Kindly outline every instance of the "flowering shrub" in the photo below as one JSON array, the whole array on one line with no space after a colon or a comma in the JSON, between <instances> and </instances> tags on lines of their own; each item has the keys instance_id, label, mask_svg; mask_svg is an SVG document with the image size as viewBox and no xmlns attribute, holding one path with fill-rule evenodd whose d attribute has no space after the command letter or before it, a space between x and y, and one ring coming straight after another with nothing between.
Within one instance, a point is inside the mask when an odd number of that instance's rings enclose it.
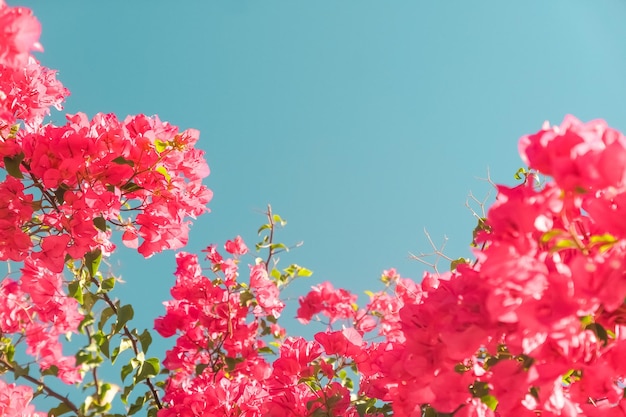
<instances>
[{"instance_id":1,"label":"flowering shrub","mask_svg":"<svg viewBox=\"0 0 626 417\"><path fill-rule=\"evenodd\" d=\"M112 235L119 230L123 242L146 257L166 249L180 250L186 244L190 220L208 211L211 192L200 182L210 173L201 151L195 148L198 131L183 131L155 117L131 116L120 122L114 115L97 114L91 121L84 114L68 115L66 125L43 124L51 106L58 108L69 93L55 77L55 72L41 66L30 53L39 50L40 25L28 9L8 6L0 0L0 165L6 173L0 185L0 260L21 263L20 276L0 280L0 375L0 414L4 416L122 416L144 412L151 416L368 416L372 417L457 416L626 416L625 383L626 321L626 137L600 120L583 123L568 115L560 126L544 125L540 132L520 138L520 155L529 168L517 172L522 182L516 186L497 185L497 199L473 232L474 260L452 260L448 273L426 272L419 283L400 276L393 268L382 273L383 290L368 293L369 301L360 308L353 293L321 282L300 298L297 319L303 324L319 320L329 325L310 339L288 336L279 321L285 307L280 290L295 279L313 274L299 264L280 266L276 255L289 248L276 240L277 231L286 222L269 208L254 256L240 237L227 241L222 249L210 244L202 256L178 251L176 281L163 315L154 321L159 336L176 339L163 360L146 356L153 335L132 328L133 307L111 297L117 278L100 271L100 262L115 252ZM103 380L97 370L116 362L125 350L132 356L120 369L121 386ZM48 413L36 412L32 400L39 393L59 401ZM60 335L81 334L84 346L73 345L70 355ZM69 396L60 386L78 388Z\"/></svg>"}]
</instances>

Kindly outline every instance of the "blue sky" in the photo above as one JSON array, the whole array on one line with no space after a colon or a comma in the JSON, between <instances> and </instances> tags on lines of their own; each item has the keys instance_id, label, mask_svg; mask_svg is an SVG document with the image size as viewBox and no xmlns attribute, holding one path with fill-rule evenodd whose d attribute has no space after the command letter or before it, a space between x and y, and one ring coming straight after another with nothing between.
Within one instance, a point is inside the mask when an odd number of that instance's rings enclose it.
<instances>
[{"instance_id":1,"label":"blue sky","mask_svg":"<svg viewBox=\"0 0 626 417\"><path fill-rule=\"evenodd\" d=\"M475 220L464 204L470 191L482 199L491 188L482 180L489 170L494 181L512 184L515 171L522 165L516 151L519 136L538 130L545 119L558 123L569 112L584 120L603 118L621 130L626 129L626 51L624 47L626 3L620 0L589 1L567 0L508 2L494 0L468 1L187 1L178 3L153 1L39 1L9 2L31 7L42 23L43 64L59 70L59 77L71 92L65 112L113 112L120 116L139 113L154 114L181 127L201 130L200 148L204 149L212 172L206 183L215 193L210 213L194 223L188 250L197 252L211 242L220 243L239 234L251 244L268 203L290 223L279 238L289 245L304 240L304 245L285 258L314 270L313 277L290 288L290 296L304 293L309 286L326 280L361 294L366 289L377 289L381 270L396 266L402 275L419 279L425 267L407 254L430 251L424 227L438 244L448 236L447 254L453 257L467 255ZM151 327L174 280L173 253L166 253L146 261L122 247L111 263L126 282L115 295L137 305L137 327ZM293 323L288 326L294 332L304 331Z\"/></svg>"}]
</instances>

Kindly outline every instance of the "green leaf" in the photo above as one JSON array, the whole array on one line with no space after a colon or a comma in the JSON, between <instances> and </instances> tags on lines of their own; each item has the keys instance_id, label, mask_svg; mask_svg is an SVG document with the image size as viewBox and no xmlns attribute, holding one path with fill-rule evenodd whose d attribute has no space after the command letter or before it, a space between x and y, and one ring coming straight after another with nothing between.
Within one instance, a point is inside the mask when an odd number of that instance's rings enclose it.
<instances>
[{"instance_id":1,"label":"green leaf","mask_svg":"<svg viewBox=\"0 0 626 417\"><path fill-rule=\"evenodd\" d=\"M114 310L110 307L106 307L102 312L100 315L100 319L98 325L98 327L101 331L108 320L108 319L114 315Z\"/></svg>"},{"instance_id":2,"label":"green leaf","mask_svg":"<svg viewBox=\"0 0 626 417\"><path fill-rule=\"evenodd\" d=\"M135 384L148 378L152 378L158 375L160 370L160 362L158 358L149 358L144 361L141 366L135 378Z\"/></svg>"},{"instance_id":3,"label":"green leaf","mask_svg":"<svg viewBox=\"0 0 626 417\"><path fill-rule=\"evenodd\" d=\"M49 376L47 375L56 376L54 377L58 376L58 372L59 370L57 366L53 365L52 364L49 368L41 372L41 375L44 376Z\"/></svg>"},{"instance_id":4,"label":"green leaf","mask_svg":"<svg viewBox=\"0 0 626 417\"><path fill-rule=\"evenodd\" d=\"M116 395L119 390L119 386L114 386L106 382L100 385L100 391L98 397L98 402L100 407L104 407L106 410L110 409L112 403Z\"/></svg>"},{"instance_id":5,"label":"green leaf","mask_svg":"<svg viewBox=\"0 0 626 417\"><path fill-rule=\"evenodd\" d=\"M255 300L255 296L249 291L243 291L240 295L240 305L246 307L247 307Z\"/></svg>"},{"instance_id":6,"label":"green leaf","mask_svg":"<svg viewBox=\"0 0 626 417\"><path fill-rule=\"evenodd\" d=\"M130 407L128 411L128 415L132 415L141 410L143 407L145 403L145 397L141 396L140 395Z\"/></svg>"},{"instance_id":7,"label":"green leaf","mask_svg":"<svg viewBox=\"0 0 626 417\"><path fill-rule=\"evenodd\" d=\"M278 280L281 278L281 274L279 270L275 268L273 268L270 273L270 276L275 279Z\"/></svg>"},{"instance_id":8,"label":"green leaf","mask_svg":"<svg viewBox=\"0 0 626 417\"><path fill-rule=\"evenodd\" d=\"M14 358L15 352L15 346L11 344L11 343L10 339L7 345L3 347L3 350L5 354L5 358L10 362L12 362Z\"/></svg>"},{"instance_id":9,"label":"green leaf","mask_svg":"<svg viewBox=\"0 0 626 417\"><path fill-rule=\"evenodd\" d=\"M146 328L142 334L138 336L138 338L140 342L142 350L144 353L148 351L148 349L152 342L152 338L150 333Z\"/></svg>"},{"instance_id":10,"label":"green leaf","mask_svg":"<svg viewBox=\"0 0 626 417\"><path fill-rule=\"evenodd\" d=\"M144 188L138 185L133 182L129 182L125 184L120 188L120 189L125 192L133 192L139 190Z\"/></svg>"},{"instance_id":11,"label":"green leaf","mask_svg":"<svg viewBox=\"0 0 626 417\"><path fill-rule=\"evenodd\" d=\"M484 382L478 382L478 381L473 384L471 388L472 394L476 397L481 398L489 394L489 388L488 383Z\"/></svg>"},{"instance_id":12,"label":"green leaf","mask_svg":"<svg viewBox=\"0 0 626 417\"><path fill-rule=\"evenodd\" d=\"M3 159L6 171L9 175L14 177L20 179L24 178L20 168L21 163L25 156L23 152L19 154L12 157L5 156Z\"/></svg>"},{"instance_id":13,"label":"green leaf","mask_svg":"<svg viewBox=\"0 0 626 417\"><path fill-rule=\"evenodd\" d=\"M365 398L367 399L358 400L357 404L356 402L356 407L358 412L360 416L367 414L374 414L371 412L375 411L375 409L376 399L370 398Z\"/></svg>"},{"instance_id":14,"label":"green leaf","mask_svg":"<svg viewBox=\"0 0 626 417\"><path fill-rule=\"evenodd\" d=\"M428 406L427 407L423 413L423 416L426 417L437 417L438 415L438 413L432 407Z\"/></svg>"},{"instance_id":15,"label":"green leaf","mask_svg":"<svg viewBox=\"0 0 626 417\"><path fill-rule=\"evenodd\" d=\"M128 165L132 167L135 165L133 161L125 159L123 156L120 156L112 160L114 163L122 165Z\"/></svg>"},{"instance_id":16,"label":"green leaf","mask_svg":"<svg viewBox=\"0 0 626 417\"><path fill-rule=\"evenodd\" d=\"M224 358L224 362L225 362L229 371L230 371L234 370L237 363L238 362L237 359L230 357L229 358L228 356Z\"/></svg>"},{"instance_id":17,"label":"green leaf","mask_svg":"<svg viewBox=\"0 0 626 417\"><path fill-rule=\"evenodd\" d=\"M198 376L202 374L205 369L210 365L207 364L199 364L195 366L195 372L196 376Z\"/></svg>"},{"instance_id":18,"label":"green leaf","mask_svg":"<svg viewBox=\"0 0 626 417\"><path fill-rule=\"evenodd\" d=\"M270 249L273 250L281 249L285 251L289 251L288 247L285 244L281 243L275 243L270 245Z\"/></svg>"},{"instance_id":19,"label":"green leaf","mask_svg":"<svg viewBox=\"0 0 626 417\"><path fill-rule=\"evenodd\" d=\"M159 409L154 406L152 406L148 411L146 417L157 417L157 416Z\"/></svg>"},{"instance_id":20,"label":"green leaf","mask_svg":"<svg viewBox=\"0 0 626 417\"><path fill-rule=\"evenodd\" d=\"M101 346L104 341L108 340L108 337L100 330L97 331L92 334L93 341L94 340L98 346Z\"/></svg>"},{"instance_id":21,"label":"green leaf","mask_svg":"<svg viewBox=\"0 0 626 417\"><path fill-rule=\"evenodd\" d=\"M124 305L118 309L117 316L116 326L115 327L117 333L124 327L124 325L134 317L134 311L131 305Z\"/></svg>"},{"instance_id":22,"label":"green leaf","mask_svg":"<svg viewBox=\"0 0 626 417\"><path fill-rule=\"evenodd\" d=\"M121 378L123 382L125 379L136 367L133 362L132 362L123 366L121 372Z\"/></svg>"},{"instance_id":23,"label":"green leaf","mask_svg":"<svg viewBox=\"0 0 626 417\"><path fill-rule=\"evenodd\" d=\"M90 358L91 360L91 355L90 353L85 351L86 350L82 350L78 352L77 352L75 356L76 361L76 365L80 365L86 363Z\"/></svg>"},{"instance_id":24,"label":"green leaf","mask_svg":"<svg viewBox=\"0 0 626 417\"><path fill-rule=\"evenodd\" d=\"M462 264L466 264L470 263L470 260L462 257L452 261L451 260L450 269L452 271L456 270L458 266Z\"/></svg>"},{"instance_id":25,"label":"green leaf","mask_svg":"<svg viewBox=\"0 0 626 417\"><path fill-rule=\"evenodd\" d=\"M526 178L526 173L527 173L526 169L522 167L523 168L519 168L515 174L514 177L516 180L521 180Z\"/></svg>"},{"instance_id":26,"label":"green leaf","mask_svg":"<svg viewBox=\"0 0 626 417\"><path fill-rule=\"evenodd\" d=\"M100 349L103 354L108 358L110 358L110 340L107 338L106 338L101 342L100 347Z\"/></svg>"},{"instance_id":27,"label":"green leaf","mask_svg":"<svg viewBox=\"0 0 626 417\"><path fill-rule=\"evenodd\" d=\"M274 214L272 217L274 223L278 223L282 226L284 226L288 223L286 221L281 218L278 214Z\"/></svg>"},{"instance_id":28,"label":"green leaf","mask_svg":"<svg viewBox=\"0 0 626 417\"><path fill-rule=\"evenodd\" d=\"M59 405L49 410L48 415L50 417L57 417L67 413L72 412L72 411L65 403L61 402Z\"/></svg>"},{"instance_id":29,"label":"green leaf","mask_svg":"<svg viewBox=\"0 0 626 417\"><path fill-rule=\"evenodd\" d=\"M313 275L313 271L303 267L299 267L297 274L298 276L303 277L309 277Z\"/></svg>"},{"instance_id":30,"label":"green leaf","mask_svg":"<svg viewBox=\"0 0 626 417\"><path fill-rule=\"evenodd\" d=\"M589 323L585 328L585 330L589 330L593 331L598 338L600 340L603 342L604 346L606 346L608 342L608 336L607 332L603 326L597 323Z\"/></svg>"},{"instance_id":31,"label":"green leaf","mask_svg":"<svg viewBox=\"0 0 626 417\"><path fill-rule=\"evenodd\" d=\"M15 363L12 363L14 376L16 379L23 376L27 376L29 373L29 366L27 365L26 367L22 367L17 363L13 362Z\"/></svg>"},{"instance_id":32,"label":"green leaf","mask_svg":"<svg viewBox=\"0 0 626 417\"><path fill-rule=\"evenodd\" d=\"M520 354L516 359L521 363L524 370L529 370L533 363L534 363L535 359L531 357L524 354Z\"/></svg>"},{"instance_id":33,"label":"green leaf","mask_svg":"<svg viewBox=\"0 0 626 417\"><path fill-rule=\"evenodd\" d=\"M479 233L482 232L490 233L491 231L491 227L486 223L487 219L485 218L478 218L478 222L476 227L474 228L473 233L472 246L477 246L476 239L477 238Z\"/></svg>"},{"instance_id":34,"label":"green leaf","mask_svg":"<svg viewBox=\"0 0 626 417\"><path fill-rule=\"evenodd\" d=\"M83 317L78 327L79 331L82 333L85 327L90 325L93 324L94 320L93 314L90 312Z\"/></svg>"},{"instance_id":35,"label":"green leaf","mask_svg":"<svg viewBox=\"0 0 626 417\"><path fill-rule=\"evenodd\" d=\"M538 392L537 387L531 387L529 391L529 392L534 398L538 400L539 399L539 395Z\"/></svg>"},{"instance_id":36,"label":"green leaf","mask_svg":"<svg viewBox=\"0 0 626 417\"><path fill-rule=\"evenodd\" d=\"M171 180L171 177L168 171L167 170L164 166L160 166L156 168L156 172L158 172L164 176L168 182L168 184Z\"/></svg>"},{"instance_id":37,"label":"green leaf","mask_svg":"<svg viewBox=\"0 0 626 417\"><path fill-rule=\"evenodd\" d=\"M494 412L498 404L498 400L493 396L491 395L485 395L481 397L481 400L486 406Z\"/></svg>"},{"instance_id":38,"label":"green leaf","mask_svg":"<svg viewBox=\"0 0 626 417\"><path fill-rule=\"evenodd\" d=\"M166 150L168 143L160 140L161 139L156 139L154 143L156 149L159 154Z\"/></svg>"},{"instance_id":39,"label":"green leaf","mask_svg":"<svg viewBox=\"0 0 626 417\"><path fill-rule=\"evenodd\" d=\"M462 374L468 371L468 367L462 363L459 363L454 366L454 371L460 374Z\"/></svg>"},{"instance_id":40,"label":"green leaf","mask_svg":"<svg viewBox=\"0 0 626 417\"><path fill-rule=\"evenodd\" d=\"M120 398L124 404L127 404L127 400L134 387L134 385L132 385L124 388L124 390ZM132 366L130 371L131 373L132 371Z\"/></svg>"},{"instance_id":41,"label":"green leaf","mask_svg":"<svg viewBox=\"0 0 626 417\"><path fill-rule=\"evenodd\" d=\"M128 349L132 348L132 342L127 338L122 338L118 347L115 348L111 356L111 363L115 362L119 354Z\"/></svg>"},{"instance_id":42,"label":"green leaf","mask_svg":"<svg viewBox=\"0 0 626 417\"><path fill-rule=\"evenodd\" d=\"M258 349L258 351L259 353L274 354L276 353L268 346L265 346Z\"/></svg>"},{"instance_id":43,"label":"green leaf","mask_svg":"<svg viewBox=\"0 0 626 417\"><path fill-rule=\"evenodd\" d=\"M102 257L102 252L99 248L85 254L85 265L89 272L91 278L95 277L99 267Z\"/></svg>"},{"instance_id":44,"label":"green leaf","mask_svg":"<svg viewBox=\"0 0 626 417\"><path fill-rule=\"evenodd\" d=\"M55 196L56 199L59 204L63 204L64 202L64 195L68 189L66 185L65 184L61 184L54 192Z\"/></svg>"},{"instance_id":45,"label":"green leaf","mask_svg":"<svg viewBox=\"0 0 626 417\"><path fill-rule=\"evenodd\" d=\"M103 292L107 292L113 289L115 285L116 280L114 276L109 278L105 279L101 282L100 287L100 288Z\"/></svg>"},{"instance_id":46,"label":"green leaf","mask_svg":"<svg viewBox=\"0 0 626 417\"><path fill-rule=\"evenodd\" d=\"M263 230L270 229L271 227L271 225L269 224L265 224L263 225L259 228L257 233L260 234Z\"/></svg>"},{"instance_id":47,"label":"green leaf","mask_svg":"<svg viewBox=\"0 0 626 417\"><path fill-rule=\"evenodd\" d=\"M82 305L83 303L83 294L82 289L80 285L80 281L76 280L69 283L68 286L69 295L74 298Z\"/></svg>"},{"instance_id":48,"label":"green leaf","mask_svg":"<svg viewBox=\"0 0 626 417\"><path fill-rule=\"evenodd\" d=\"M104 232L108 231L107 230L106 221L103 216L100 216L93 219L93 224L94 222L95 227Z\"/></svg>"},{"instance_id":49,"label":"green leaf","mask_svg":"<svg viewBox=\"0 0 626 417\"><path fill-rule=\"evenodd\" d=\"M100 298L99 298L94 294L88 291L84 292L83 293L83 303L81 304L84 310L89 311L91 311L93 306Z\"/></svg>"}]
</instances>

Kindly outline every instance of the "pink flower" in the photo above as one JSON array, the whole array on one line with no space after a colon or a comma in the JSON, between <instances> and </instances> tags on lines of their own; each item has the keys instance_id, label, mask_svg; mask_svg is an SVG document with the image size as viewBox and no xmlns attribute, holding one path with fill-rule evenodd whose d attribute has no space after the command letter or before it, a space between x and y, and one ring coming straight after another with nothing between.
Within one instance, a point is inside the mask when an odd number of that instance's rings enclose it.
<instances>
[{"instance_id":1,"label":"pink flower","mask_svg":"<svg viewBox=\"0 0 626 417\"><path fill-rule=\"evenodd\" d=\"M250 288L254 291L257 301L262 313L278 318L285 305L280 299L280 291L274 282L268 278L267 272L264 264L261 263L250 267Z\"/></svg>"},{"instance_id":2,"label":"pink flower","mask_svg":"<svg viewBox=\"0 0 626 417\"><path fill-rule=\"evenodd\" d=\"M228 240L225 244L225 249L228 253L236 255L243 255L247 253L248 249L240 236L237 236L234 241Z\"/></svg>"},{"instance_id":3,"label":"pink flower","mask_svg":"<svg viewBox=\"0 0 626 417\"><path fill-rule=\"evenodd\" d=\"M216 245L212 244L211 244L201 251L207 253L206 258L208 260L212 263L213 266L221 264L223 260L223 257L217 252Z\"/></svg>"},{"instance_id":4,"label":"pink flower","mask_svg":"<svg viewBox=\"0 0 626 417\"><path fill-rule=\"evenodd\" d=\"M62 235L52 235L43 238L41 242L41 251L33 254L34 259L40 259L44 264L47 267L53 272L59 273L63 271L65 261L65 257L67 253L67 247L71 239L70 235L64 234Z\"/></svg>"},{"instance_id":5,"label":"pink flower","mask_svg":"<svg viewBox=\"0 0 626 417\"><path fill-rule=\"evenodd\" d=\"M25 65L32 50L40 51L44 50L38 41L41 31L41 27L38 21L32 14L31 10L23 7L11 7L7 6L4 0L0 0L0 65L4 65L10 67L19 67Z\"/></svg>"},{"instance_id":6,"label":"pink flower","mask_svg":"<svg viewBox=\"0 0 626 417\"><path fill-rule=\"evenodd\" d=\"M582 123L572 115L567 115L560 126L552 128L546 125L543 129L535 134L522 137L519 144L520 155L526 164L546 175L552 176L557 184L566 191L574 191L595 190L608 187L621 187L625 185L624 181L626 177L626 139L617 131L608 127L604 120L596 120L586 123Z\"/></svg>"},{"instance_id":7,"label":"pink flower","mask_svg":"<svg viewBox=\"0 0 626 417\"><path fill-rule=\"evenodd\" d=\"M312 288L312 290L304 297L299 298L300 307L297 312L297 317L300 322L304 323L308 323L315 314L322 313L328 317L332 323L340 319L347 319L355 317L355 311L353 306L357 299L356 295L352 294L348 291L343 289L335 289L330 282L326 282Z\"/></svg>"},{"instance_id":8,"label":"pink flower","mask_svg":"<svg viewBox=\"0 0 626 417\"><path fill-rule=\"evenodd\" d=\"M33 398L33 392L30 387L17 385L13 383L9 384L0 379L0 415L7 417L43 417L47 416L47 413L34 411L34 406L30 404L30 403Z\"/></svg>"},{"instance_id":9,"label":"pink flower","mask_svg":"<svg viewBox=\"0 0 626 417\"><path fill-rule=\"evenodd\" d=\"M362 336L353 328L347 328L340 331L330 332L320 332L314 335L315 340L323 346L327 355L339 355L353 358L361 354L363 351L364 344Z\"/></svg>"}]
</instances>

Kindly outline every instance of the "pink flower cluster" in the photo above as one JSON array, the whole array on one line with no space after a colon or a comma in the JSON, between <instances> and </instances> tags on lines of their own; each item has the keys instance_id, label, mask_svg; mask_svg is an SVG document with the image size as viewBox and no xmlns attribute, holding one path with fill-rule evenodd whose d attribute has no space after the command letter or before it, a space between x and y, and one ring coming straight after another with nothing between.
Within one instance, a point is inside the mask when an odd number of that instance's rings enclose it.
<instances>
[{"instance_id":1,"label":"pink flower cluster","mask_svg":"<svg viewBox=\"0 0 626 417\"><path fill-rule=\"evenodd\" d=\"M39 412L34 412L34 406L30 404L33 397L33 392L31 388L24 386L18 386L15 384L8 384L1 380L0 381L0 415L7 417L43 417L47 416L47 413Z\"/></svg>"},{"instance_id":2,"label":"pink flower cluster","mask_svg":"<svg viewBox=\"0 0 626 417\"><path fill-rule=\"evenodd\" d=\"M42 123L52 107L59 109L69 93L56 78L55 72L40 65L30 52L43 50L38 42L41 26L29 9L9 6L0 0L0 165L7 173L0 185L0 261L24 262L19 281L7 278L0 281L0 358L3 370L16 368L11 353L18 342L26 341L26 353L34 357L44 375L53 374L68 385L81 381L81 374L73 356L64 356L59 338L63 334L76 332L82 319L77 301L68 295L67 283L62 276L67 261L76 260L75 266L88 263L87 259L110 254L115 248L111 240L112 229L123 229L123 242L148 257L165 249L179 249L187 243L190 219L206 212L212 193L200 182L210 173L202 152L194 147L199 134L196 130L179 131L177 127L153 117L133 116L121 121L111 114L97 114L91 121L83 114L69 115L63 126ZM28 405L32 391L11 385L5 389L15 397L1 396L0 415L34 415Z\"/></svg>"},{"instance_id":3,"label":"pink flower cluster","mask_svg":"<svg viewBox=\"0 0 626 417\"><path fill-rule=\"evenodd\" d=\"M174 299L166 303L166 315L155 320L155 328L164 337L178 335L175 347L168 351L163 365L172 372L167 382L164 399L167 407L159 412L160 417L189 415L220 416L267 416L271 417L316 415L322 411L344 416L359 416L356 410L350 403L350 391L335 380L337 368L324 354L361 355L362 339L356 330L348 329L335 333L320 333L313 342L300 338L284 338L284 330L274 323L285 306L278 298L279 293L276 283L269 278L263 262L250 266L250 277L247 284L238 282L239 257L248 251L240 237L226 243L225 248L233 257L225 259L213 245L206 250L215 278L204 277L197 256L185 253L177 254L176 283L171 292ZM279 352L273 352L271 346L279 342ZM268 360L273 353L277 356L271 364ZM267 338L275 342L266 343Z\"/></svg>"},{"instance_id":4,"label":"pink flower cluster","mask_svg":"<svg viewBox=\"0 0 626 417\"><path fill-rule=\"evenodd\" d=\"M147 257L164 249L176 249L186 245L189 223L186 217L195 217L207 211L206 204L211 200L211 193L200 181L210 172L201 152L193 147L198 138L198 131L190 130L180 133L176 127L142 115L128 118L121 123L114 115L97 114L90 122L83 113L68 117L68 122L65 126L44 125L32 131L22 131L0 142L0 153L10 174L31 182L31 194L24 195L24 188L18 180L11 179L5 192L15 195L4 232L0 241L10 241L19 237L21 245L8 247L1 259L23 260L33 248L22 235L15 236L14 230L22 230L31 236L35 234L42 236L37 255L52 271L61 272L66 254L78 260L89 252L99 248L106 254L113 250L107 223L125 229L124 242ZM31 219L34 200L40 200L38 207L40 214ZM133 219L123 217L135 211L140 213Z\"/></svg>"},{"instance_id":5,"label":"pink flower cluster","mask_svg":"<svg viewBox=\"0 0 626 417\"><path fill-rule=\"evenodd\" d=\"M623 381L626 374L623 359L625 350L626 246L623 220L626 216L626 164L620 162L626 153L626 138L599 120L584 124L569 115L560 127L546 127L536 134L524 137L520 141L521 155L531 168L555 179L539 185L535 174L528 174L525 183L516 187L499 186L497 199L489 211L484 229L479 232L475 264L460 264L452 273L424 280L413 301L405 299L398 315L402 336L366 346L366 362L359 363L364 393L392 403L396 417L420 415L427 406L441 413L468 416L514 415L519 416L626 416Z\"/></svg>"},{"instance_id":6,"label":"pink flower cluster","mask_svg":"<svg viewBox=\"0 0 626 417\"><path fill-rule=\"evenodd\" d=\"M23 121L27 126L38 126L49 113L50 106L61 110L61 104L70 93L56 78L56 72L42 66L30 55L30 51L43 51L38 41L41 31L41 26L30 10L22 7L8 7L3 0L0 0L0 132L6 131L19 120Z\"/></svg>"},{"instance_id":7,"label":"pink flower cluster","mask_svg":"<svg viewBox=\"0 0 626 417\"><path fill-rule=\"evenodd\" d=\"M212 280L202 277L195 256L186 268L179 262L179 278L166 314L157 325L165 336L180 332L176 348L168 353L166 366L175 372L167 384L165 417L198 409L207 415L255 416L260 415L352 415L359 401L371 398L391 405L395 417L406 417L452 413L456 416L626 416L624 392L626 341L626 244L623 221L626 216L626 166L617 162L626 147L626 138L600 121L582 123L569 115L560 127L546 127L538 133L520 139L521 155L531 168L522 184L514 187L498 186L498 196L476 233L475 262L457 264L452 272L437 276L426 272L420 284L399 276L395 270L385 271L382 280L389 290L371 294L366 308L358 308L355 295L324 282L301 298L297 318L304 324L319 316L327 317L328 329L315 335L313 342L299 338L277 339L280 347L273 362L260 354L267 351L260 321L247 322L247 317L260 318L251 312L260 305L261 295L237 284L237 259L224 260L213 245L207 251L214 271L222 271L226 277ZM349 398L349 384L339 374L348 365L360 376L358 395ZM252 267L251 282L268 279L262 264ZM555 178L538 184L539 174ZM276 312L264 310L268 317L277 318ZM183 280L180 271L194 271ZM279 302L274 290L270 299ZM341 330L331 328L343 322Z\"/></svg>"},{"instance_id":8,"label":"pink flower cluster","mask_svg":"<svg viewBox=\"0 0 626 417\"><path fill-rule=\"evenodd\" d=\"M626 138L601 120L584 123L568 115L560 126L545 128L520 140L519 151L529 169L521 186L497 186L498 196L475 232L475 262L456 263L452 271L441 275L426 273L419 285L390 269L382 274L387 290L369 294L371 300L361 309L354 294L324 282L299 299L297 318L304 324L323 316L329 327L308 341L301 337L287 337L277 322L286 305L280 299L279 280L263 261L255 260L244 283L239 276L239 265L248 248L240 237L225 243L226 258L212 245L206 249L211 278L206 276L196 255L178 253L176 280L163 317L156 319L155 328L164 337L178 336L163 363L170 372L159 416L388 416L403 417L447 415L466 417L524 416L626 416L626 182ZM164 249L178 249L186 245L190 219L206 212L212 194L201 182L210 172L201 152L195 148L198 131L183 131L154 117L136 116L120 121L113 115L97 114L91 121L83 114L69 115L64 126L42 124L51 107L59 108L69 92L55 79L55 72L41 66L30 53L39 50L40 25L28 9L8 6L0 0L0 164L8 174L0 184L0 260L23 262L20 278L0 280L0 364L5 371L24 372L12 359L14 345L24 339L27 353L35 358L43 375L53 374L68 385L81 381L81 370L73 357L64 355L59 335L76 332L82 319L77 301L69 296L62 274L68 260L86 266L88 258L113 252L112 228L123 229L122 241L147 257ZM43 416L31 406L32 389L0 381L0 414L10 416ZM348 371L359 377L356 393ZM540 173L550 178L540 184Z\"/></svg>"},{"instance_id":9,"label":"pink flower cluster","mask_svg":"<svg viewBox=\"0 0 626 417\"><path fill-rule=\"evenodd\" d=\"M83 317L78 312L78 304L76 300L66 295L61 274L51 272L36 260L27 259L24 266L20 280L16 281L7 278L0 283L0 328L5 337L15 334L22 334L26 336L27 353L35 357L41 370L44 371L53 366L57 368L56 374L64 383L71 384L78 382L82 379L80 375L73 356L63 356L59 337L67 333L75 333Z\"/></svg>"},{"instance_id":10,"label":"pink flower cluster","mask_svg":"<svg viewBox=\"0 0 626 417\"><path fill-rule=\"evenodd\" d=\"M5 213L0 224L0 260L23 261L33 250L32 237L37 235L39 250L34 255L53 271L61 272L66 255L77 260L89 252L99 249L106 254L113 249L107 223L124 228L124 242L147 257L164 249L178 249L186 244L189 225L188 217L195 217L207 211L206 204L211 200L211 193L200 181L210 173L201 151L194 148L199 133L194 130L178 131L177 127L160 121L157 117L136 116L120 121L113 115L97 114L91 121L83 114L68 116L66 125L60 126L40 124L50 106L59 106L67 92L53 77L53 72L38 65L29 55L29 50L38 49L39 24L28 9L7 7L2 1L0 10L0 83L0 163L11 176L0 188L3 203L0 209ZM12 129L17 120L25 121L27 129ZM124 216L134 211L141 212L133 219Z\"/></svg>"}]
</instances>

